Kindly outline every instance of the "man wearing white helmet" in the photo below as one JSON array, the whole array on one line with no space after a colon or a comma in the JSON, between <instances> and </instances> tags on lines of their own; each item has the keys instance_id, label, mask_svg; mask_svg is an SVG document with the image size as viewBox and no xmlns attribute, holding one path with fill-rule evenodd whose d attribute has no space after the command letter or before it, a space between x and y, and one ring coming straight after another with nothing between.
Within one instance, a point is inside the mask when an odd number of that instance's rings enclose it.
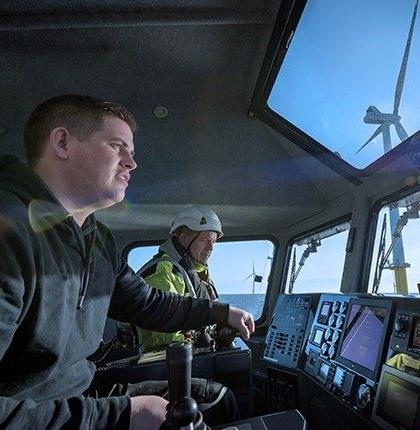
<instances>
[{"instance_id":1,"label":"man wearing white helmet","mask_svg":"<svg viewBox=\"0 0 420 430\"><path fill-rule=\"evenodd\" d=\"M170 237L161 245L157 254L139 270L138 274L142 276L150 286L181 295L215 300L218 296L215 286L209 276L207 264L215 243L223 235L221 223L217 215L212 209L202 206L191 206L180 212L173 221L170 230ZM151 331L143 329L137 329L146 351L164 349L170 342L185 339L186 333L179 332L173 333L164 333Z\"/></svg>"},{"instance_id":2,"label":"man wearing white helmet","mask_svg":"<svg viewBox=\"0 0 420 430\"><path fill-rule=\"evenodd\" d=\"M170 230L170 236L160 247L158 253L137 272L150 286L181 295L216 300L218 296L213 283L209 277L207 263L216 241L223 235L221 223L215 212L208 207L194 206L181 211L173 221ZM206 424L215 425L240 419L239 409L232 391L218 382L197 378L192 378L192 395L195 399L199 399L200 408L204 413ZM146 351L159 350L164 349L170 342L183 340L191 336L192 332L163 333L137 328L140 340ZM166 389L166 383L154 382L154 386L161 387L162 391Z\"/></svg>"}]
</instances>

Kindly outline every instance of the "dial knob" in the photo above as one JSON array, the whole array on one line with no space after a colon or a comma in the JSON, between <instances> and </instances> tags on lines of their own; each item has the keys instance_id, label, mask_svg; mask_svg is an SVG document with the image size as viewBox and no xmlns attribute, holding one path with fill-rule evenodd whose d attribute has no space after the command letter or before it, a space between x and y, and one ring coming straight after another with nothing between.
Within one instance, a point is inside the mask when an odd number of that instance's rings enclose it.
<instances>
[{"instance_id":1,"label":"dial knob","mask_svg":"<svg viewBox=\"0 0 420 430\"><path fill-rule=\"evenodd\" d=\"M334 345L331 345L328 350L328 356L331 360L334 357L336 350Z\"/></svg>"},{"instance_id":2,"label":"dial knob","mask_svg":"<svg viewBox=\"0 0 420 430\"><path fill-rule=\"evenodd\" d=\"M335 343L338 341L340 333L338 331L334 331L332 338L332 342Z\"/></svg>"},{"instance_id":3,"label":"dial knob","mask_svg":"<svg viewBox=\"0 0 420 430\"><path fill-rule=\"evenodd\" d=\"M333 315L332 314L329 318L328 323L329 326L334 326L336 321L336 317Z\"/></svg>"},{"instance_id":4,"label":"dial knob","mask_svg":"<svg viewBox=\"0 0 420 430\"><path fill-rule=\"evenodd\" d=\"M333 330L331 328L327 328L327 330L325 332L325 339L327 340L331 340L332 334L333 334Z\"/></svg>"},{"instance_id":5,"label":"dial knob","mask_svg":"<svg viewBox=\"0 0 420 430\"><path fill-rule=\"evenodd\" d=\"M338 312L340 307L340 302L338 301L334 301L333 306L333 312Z\"/></svg>"},{"instance_id":6,"label":"dial knob","mask_svg":"<svg viewBox=\"0 0 420 430\"><path fill-rule=\"evenodd\" d=\"M407 325L406 321L401 317L398 317L394 324L394 327L397 332L401 332L406 331Z\"/></svg>"},{"instance_id":7,"label":"dial knob","mask_svg":"<svg viewBox=\"0 0 420 430\"><path fill-rule=\"evenodd\" d=\"M347 309L348 303L346 302L342 302L340 306L340 313L345 313L345 312Z\"/></svg>"},{"instance_id":8,"label":"dial knob","mask_svg":"<svg viewBox=\"0 0 420 430\"><path fill-rule=\"evenodd\" d=\"M322 355L326 355L328 350L329 346L325 341L321 346L321 351Z\"/></svg>"},{"instance_id":9,"label":"dial knob","mask_svg":"<svg viewBox=\"0 0 420 430\"><path fill-rule=\"evenodd\" d=\"M341 328L344 322L344 320L343 316L338 316L336 323L336 327L339 328Z\"/></svg>"},{"instance_id":10,"label":"dial knob","mask_svg":"<svg viewBox=\"0 0 420 430\"><path fill-rule=\"evenodd\" d=\"M359 408L363 409L371 402L372 398L371 388L367 385L365 384L361 384L358 389L356 399L356 403Z\"/></svg>"}]
</instances>

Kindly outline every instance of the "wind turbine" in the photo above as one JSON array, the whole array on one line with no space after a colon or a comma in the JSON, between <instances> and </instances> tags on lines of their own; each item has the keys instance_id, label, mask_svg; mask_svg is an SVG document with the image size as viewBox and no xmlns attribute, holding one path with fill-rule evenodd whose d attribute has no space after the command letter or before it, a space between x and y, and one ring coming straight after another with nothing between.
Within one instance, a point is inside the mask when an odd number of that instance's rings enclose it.
<instances>
[{"instance_id":1,"label":"wind turbine","mask_svg":"<svg viewBox=\"0 0 420 430\"><path fill-rule=\"evenodd\" d=\"M243 280L245 281L252 277L252 294L255 294L255 283L261 283L262 281L262 276L256 274L255 269L255 265L253 260L253 270L251 274Z\"/></svg>"},{"instance_id":2,"label":"wind turbine","mask_svg":"<svg viewBox=\"0 0 420 430\"><path fill-rule=\"evenodd\" d=\"M418 7L418 0L415 3L409 31L401 65L396 85L394 97L394 107L392 113L382 113L376 106L370 105L363 120L367 124L380 124L372 135L359 149L356 153L358 153L380 134L382 134L383 142L384 154L392 149L390 130L391 125L393 125L401 142L409 137L401 123L401 117L399 114L399 110L401 99L407 68L407 66ZM394 247L393 252L393 263L388 267L394 271L396 288L397 292L404 294L408 294L406 269L409 265L405 260L402 238L400 237ZM390 220L391 234L395 229L399 216L398 206L390 206L389 210L390 214Z\"/></svg>"}]
</instances>

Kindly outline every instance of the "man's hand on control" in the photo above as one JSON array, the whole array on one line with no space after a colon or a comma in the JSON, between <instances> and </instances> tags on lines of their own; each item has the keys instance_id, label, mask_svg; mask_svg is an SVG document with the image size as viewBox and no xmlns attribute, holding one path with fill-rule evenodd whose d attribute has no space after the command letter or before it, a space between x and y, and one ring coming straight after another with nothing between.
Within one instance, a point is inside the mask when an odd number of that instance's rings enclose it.
<instances>
[{"instance_id":1,"label":"man's hand on control","mask_svg":"<svg viewBox=\"0 0 420 430\"><path fill-rule=\"evenodd\" d=\"M250 313L241 309L233 307L230 307L229 310L228 320L228 324L232 327L238 330L242 338L248 340L251 334L255 331L255 327L253 317Z\"/></svg>"},{"instance_id":2,"label":"man's hand on control","mask_svg":"<svg viewBox=\"0 0 420 430\"><path fill-rule=\"evenodd\" d=\"M131 423L130 430L158 430L160 426L166 418L166 407L168 403L166 400L158 396L146 395L148 396L137 396L131 398Z\"/></svg>"}]
</instances>

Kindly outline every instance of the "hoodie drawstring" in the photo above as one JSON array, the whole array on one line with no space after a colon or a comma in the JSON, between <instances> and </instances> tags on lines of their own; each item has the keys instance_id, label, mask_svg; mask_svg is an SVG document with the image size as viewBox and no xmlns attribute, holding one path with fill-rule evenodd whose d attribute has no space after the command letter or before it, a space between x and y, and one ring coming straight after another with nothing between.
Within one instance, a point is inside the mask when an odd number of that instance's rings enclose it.
<instances>
[{"instance_id":1,"label":"hoodie drawstring","mask_svg":"<svg viewBox=\"0 0 420 430\"><path fill-rule=\"evenodd\" d=\"M91 240L87 244L85 254L83 259L82 268L82 285L79 294L78 300L77 309L81 309L83 307L83 303L86 296L87 288L89 283L92 263L93 259L93 251L95 243L96 237L97 227L95 226L93 231Z\"/></svg>"}]
</instances>

